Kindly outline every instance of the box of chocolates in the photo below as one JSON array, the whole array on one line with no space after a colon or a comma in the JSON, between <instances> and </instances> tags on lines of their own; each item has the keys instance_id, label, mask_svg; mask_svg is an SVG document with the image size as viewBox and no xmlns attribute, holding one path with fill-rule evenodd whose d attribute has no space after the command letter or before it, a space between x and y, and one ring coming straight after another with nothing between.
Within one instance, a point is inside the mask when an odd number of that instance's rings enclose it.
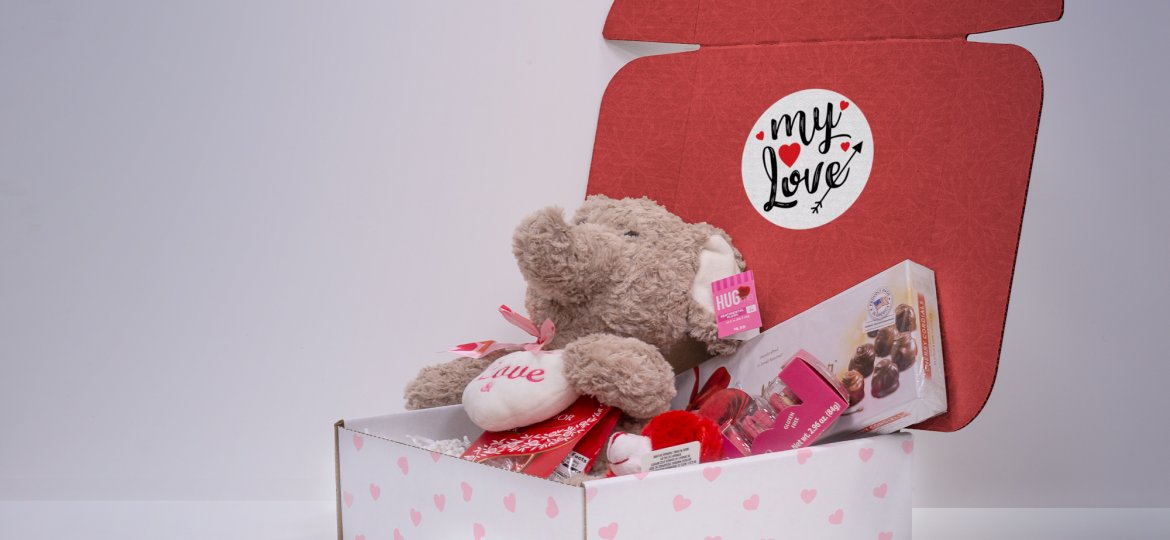
<instances>
[{"instance_id":1,"label":"box of chocolates","mask_svg":"<svg viewBox=\"0 0 1170 540\"><path fill-rule=\"evenodd\" d=\"M848 398L848 408L828 427L824 440L836 440L864 433L890 433L946 412L947 406L943 356L934 272L911 261L904 261L846 290L744 343L735 353L703 363L693 372L679 376L679 403L684 402L697 377L704 382L717 370L725 369L730 376L729 386L751 393L771 385L788 362L803 350L819 359L844 388Z\"/></svg>"}]
</instances>

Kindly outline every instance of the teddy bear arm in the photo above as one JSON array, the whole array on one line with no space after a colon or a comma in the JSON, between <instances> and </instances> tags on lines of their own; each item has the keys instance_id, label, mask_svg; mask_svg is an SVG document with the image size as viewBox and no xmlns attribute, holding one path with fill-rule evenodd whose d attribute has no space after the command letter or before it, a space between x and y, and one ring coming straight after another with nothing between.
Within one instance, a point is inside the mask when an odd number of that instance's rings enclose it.
<instances>
[{"instance_id":1,"label":"teddy bear arm","mask_svg":"<svg viewBox=\"0 0 1170 540\"><path fill-rule=\"evenodd\" d=\"M671 400L675 397L674 372L657 348L638 339L601 333L584 336L567 344L564 350L565 379L579 392L595 397L602 403L616 407L635 419L647 419L669 409Z\"/></svg>"},{"instance_id":2,"label":"teddy bear arm","mask_svg":"<svg viewBox=\"0 0 1170 540\"><path fill-rule=\"evenodd\" d=\"M440 364L425 367L405 386L404 395L406 402L405 409L414 410L460 404L464 390L472 380L482 374L493 361L507 352L497 351L478 359L466 358L459 358Z\"/></svg>"}]
</instances>

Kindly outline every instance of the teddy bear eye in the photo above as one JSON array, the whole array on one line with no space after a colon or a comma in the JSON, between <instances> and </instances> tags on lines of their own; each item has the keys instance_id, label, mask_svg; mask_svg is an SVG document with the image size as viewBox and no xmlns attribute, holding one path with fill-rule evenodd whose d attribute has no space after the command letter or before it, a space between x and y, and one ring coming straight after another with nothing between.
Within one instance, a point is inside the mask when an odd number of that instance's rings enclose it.
<instances>
[{"instance_id":1,"label":"teddy bear eye","mask_svg":"<svg viewBox=\"0 0 1170 540\"><path fill-rule=\"evenodd\" d=\"M636 237L640 236L638 232L634 231L630 230L632 231L626 231L623 236L632 237Z\"/></svg>"}]
</instances>

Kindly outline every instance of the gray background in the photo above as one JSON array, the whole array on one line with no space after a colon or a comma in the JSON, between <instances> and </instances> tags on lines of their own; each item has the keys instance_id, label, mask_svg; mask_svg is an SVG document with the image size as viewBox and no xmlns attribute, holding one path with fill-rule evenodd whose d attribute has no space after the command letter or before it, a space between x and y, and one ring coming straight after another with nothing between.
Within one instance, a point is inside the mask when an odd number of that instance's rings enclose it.
<instances>
[{"instance_id":1,"label":"gray background","mask_svg":"<svg viewBox=\"0 0 1170 540\"><path fill-rule=\"evenodd\" d=\"M401 410L401 386L419 367L446 358L435 352L455 343L511 332L493 311L500 302L521 306L523 286L509 250L510 231L525 214L549 203L574 208L584 193L598 104L611 74L633 57L678 47L607 43L599 35L609 2L177 2L42 2L4 0L0 2L0 500L49 499L315 500L332 498L332 421ZM1045 74L1045 103L997 385L983 416L960 433L919 435L916 505L932 507L1170 507L1166 473L1168 362L1162 341L1170 324L1170 210L1166 177L1170 3L1069 2L1063 22L975 37L1019 44L1034 52Z\"/></svg>"}]
</instances>

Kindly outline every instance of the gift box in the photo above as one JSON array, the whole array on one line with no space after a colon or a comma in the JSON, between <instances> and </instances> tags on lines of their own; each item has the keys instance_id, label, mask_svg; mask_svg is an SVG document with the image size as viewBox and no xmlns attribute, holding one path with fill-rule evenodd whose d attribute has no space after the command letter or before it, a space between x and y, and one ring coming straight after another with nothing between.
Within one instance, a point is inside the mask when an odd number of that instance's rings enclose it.
<instances>
[{"instance_id":1,"label":"gift box","mask_svg":"<svg viewBox=\"0 0 1170 540\"><path fill-rule=\"evenodd\" d=\"M1059 20L1062 0L975 0L943 3L926 0L893 0L877 3L813 0L616 0L604 28L607 39L700 44L699 50L635 59L612 78L602 102L587 192L615 197L650 197L689 222L706 221L729 232L754 273L764 328L769 328L908 258L935 271L948 411L913 427L939 431L959 430L978 415L994 383L1043 91L1039 68L1029 52L1016 46L967 42L968 34ZM338 539L471 538L573 538L602 539L791 537L905 539L910 537L912 437L896 433L569 486L422 450L405 442L405 433L443 439L480 434L459 406L339 422L336 426Z\"/></svg>"}]
</instances>

